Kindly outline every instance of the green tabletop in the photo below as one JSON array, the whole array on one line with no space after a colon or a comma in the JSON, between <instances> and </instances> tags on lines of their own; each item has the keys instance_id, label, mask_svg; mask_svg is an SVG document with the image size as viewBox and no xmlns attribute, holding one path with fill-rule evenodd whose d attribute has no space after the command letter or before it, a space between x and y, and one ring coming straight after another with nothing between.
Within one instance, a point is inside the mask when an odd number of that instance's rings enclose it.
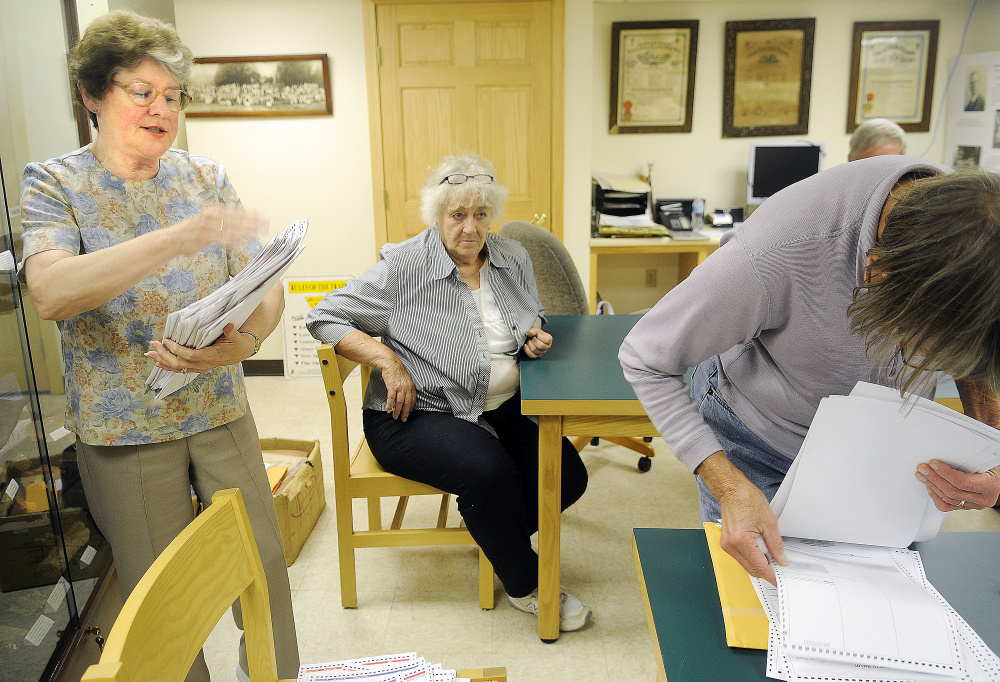
<instances>
[{"instance_id":1,"label":"green tabletop","mask_svg":"<svg viewBox=\"0 0 1000 682\"><path fill-rule=\"evenodd\" d=\"M728 648L711 559L703 530L635 528L634 538L667 679L671 682L701 682L705 680L766 680L766 651ZM1000 532L944 532L929 542L916 544L913 548L919 550L928 578L937 589L996 653L1000 650Z\"/></svg>"},{"instance_id":2,"label":"green tabletop","mask_svg":"<svg viewBox=\"0 0 1000 682\"><path fill-rule=\"evenodd\" d=\"M622 341L641 316L637 315L553 315L542 328L554 336L551 350L538 360L525 360L520 364L522 400L637 400L631 385L626 381L617 358Z\"/></svg>"}]
</instances>

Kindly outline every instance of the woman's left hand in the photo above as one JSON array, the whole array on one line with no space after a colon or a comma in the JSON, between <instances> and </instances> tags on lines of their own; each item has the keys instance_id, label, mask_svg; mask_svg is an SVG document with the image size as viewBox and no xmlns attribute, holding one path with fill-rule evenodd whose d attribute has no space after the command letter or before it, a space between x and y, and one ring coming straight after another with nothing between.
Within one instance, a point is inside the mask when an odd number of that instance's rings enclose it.
<instances>
[{"instance_id":1,"label":"woman's left hand","mask_svg":"<svg viewBox=\"0 0 1000 682\"><path fill-rule=\"evenodd\" d=\"M531 358L536 359L542 355L551 348L552 342L552 336L538 327L532 327L526 331L527 339L523 347L525 354Z\"/></svg>"},{"instance_id":2,"label":"woman's left hand","mask_svg":"<svg viewBox=\"0 0 1000 682\"><path fill-rule=\"evenodd\" d=\"M1000 466L982 473L966 473L953 468L938 459L917 466L916 478L924 483L937 508L942 511L952 511L958 509L982 509L994 506L997 502L1000 495Z\"/></svg>"},{"instance_id":3,"label":"woman's left hand","mask_svg":"<svg viewBox=\"0 0 1000 682\"><path fill-rule=\"evenodd\" d=\"M156 366L172 372L204 372L217 367L237 364L251 355L255 345L253 338L237 331L232 323L226 325L221 336L211 345L201 349L188 348L169 339L152 342L153 349L145 354L156 361Z\"/></svg>"}]
</instances>

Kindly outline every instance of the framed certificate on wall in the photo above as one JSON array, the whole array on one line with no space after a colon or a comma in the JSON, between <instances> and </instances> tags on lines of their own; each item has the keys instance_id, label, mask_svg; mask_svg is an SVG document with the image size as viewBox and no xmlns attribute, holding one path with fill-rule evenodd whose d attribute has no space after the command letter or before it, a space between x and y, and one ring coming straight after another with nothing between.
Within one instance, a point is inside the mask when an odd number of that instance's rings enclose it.
<instances>
[{"instance_id":1,"label":"framed certificate on wall","mask_svg":"<svg viewBox=\"0 0 1000 682\"><path fill-rule=\"evenodd\" d=\"M935 21L858 22L854 24L846 132L851 133L862 123L873 118L888 118L909 132L929 131L934 81L939 23Z\"/></svg>"},{"instance_id":2,"label":"framed certificate on wall","mask_svg":"<svg viewBox=\"0 0 1000 682\"><path fill-rule=\"evenodd\" d=\"M804 134L808 133L808 123L815 22L813 18L726 22L723 106L723 137L750 137Z\"/></svg>"},{"instance_id":3,"label":"framed certificate on wall","mask_svg":"<svg viewBox=\"0 0 1000 682\"><path fill-rule=\"evenodd\" d=\"M617 22L612 24L610 115L609 130L610 134L691 132L698 33L698 20L680 21Z\"/></svg>"}]
</instances>

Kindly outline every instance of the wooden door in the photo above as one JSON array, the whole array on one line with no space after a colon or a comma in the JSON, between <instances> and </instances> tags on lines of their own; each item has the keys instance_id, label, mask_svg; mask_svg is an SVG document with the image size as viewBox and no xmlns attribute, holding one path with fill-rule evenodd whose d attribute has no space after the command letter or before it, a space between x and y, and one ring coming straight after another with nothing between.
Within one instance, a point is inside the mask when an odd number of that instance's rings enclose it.
<instances>
[{"instance_id":1,"label":"wooden door","mask_svg":"<svg viewBox=\"0 0 1000 682\"><path fill-rule=\"evenodd\" d=\"M473 151L493 162L498 180L510 191L502 222L546 214L545 226L552 229L561 198L561 87L554 82L554 59L561 60L561 40L553 41L554 32L562 30L561 18L553 23L553 2L545 1L439 4L374 4L377 71L368 86L377 88L376 111L372 114L373 156L376 202L376 246L409 238L425 228L419 217L419 192L429 168L437 166L444 155ZM553 139L559 139L559 150L553 148Z\"/></svg>"}]
</instances>

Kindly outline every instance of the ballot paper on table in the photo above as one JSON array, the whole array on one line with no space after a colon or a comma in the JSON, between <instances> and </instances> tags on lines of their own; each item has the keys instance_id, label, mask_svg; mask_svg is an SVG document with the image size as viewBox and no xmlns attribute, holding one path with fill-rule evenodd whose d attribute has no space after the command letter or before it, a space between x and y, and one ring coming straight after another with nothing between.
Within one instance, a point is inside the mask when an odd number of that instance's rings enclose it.
<instances>
[{"instance_id":1,"label":"ballot paper on table","mask_svg":"<svg viewBox=\"0 0 1000 682\"><path fill-rule=\"evenodd\" d=\"M790 682L822 680L830 682L909 682L918 680L988 682L1000 681L1000 659L928 581L918 552L903 549L788 538L785 545L787 566L772 563L778 581L776 586L757 578L751 578L769 621L767 676Z\"/></svg>"},{"instance_id":2,"label":"ballot paper on table","mask_svg":"<svg viewBox=\"0 0 1000 682\"><path fill-rule=\"evenodd\" d=\"M914 542L934 538L946 514L936 508L924 485L915 476L917 465L935 459L966 472L983 472L1000 464L1000 431L930 400L914 396L904 400L896 390L860 381L849 396L830 396L822 400L798 454L771 503L784 536L903 548Z\"/></svg>"},{"instance_id":3,"label":"ballot paper on table","mask_svg":"<svg viewBox=\"0 0 1000 682\"><path fill-rule=\"evenodd\" d=\"M273 237L247 266L215 291L182 309L169 313L165 325L164 336L182 345L194 348L204 348L217 340L228 323L232 323L237 329L245 322L301 251L308 226L307 217ZM197 377L198 373L191 372L183 373L173 372L157 367L149 375L146 385L158 391L157 400L167 396L186 386Z\"/></svg>"}]
</instances>

